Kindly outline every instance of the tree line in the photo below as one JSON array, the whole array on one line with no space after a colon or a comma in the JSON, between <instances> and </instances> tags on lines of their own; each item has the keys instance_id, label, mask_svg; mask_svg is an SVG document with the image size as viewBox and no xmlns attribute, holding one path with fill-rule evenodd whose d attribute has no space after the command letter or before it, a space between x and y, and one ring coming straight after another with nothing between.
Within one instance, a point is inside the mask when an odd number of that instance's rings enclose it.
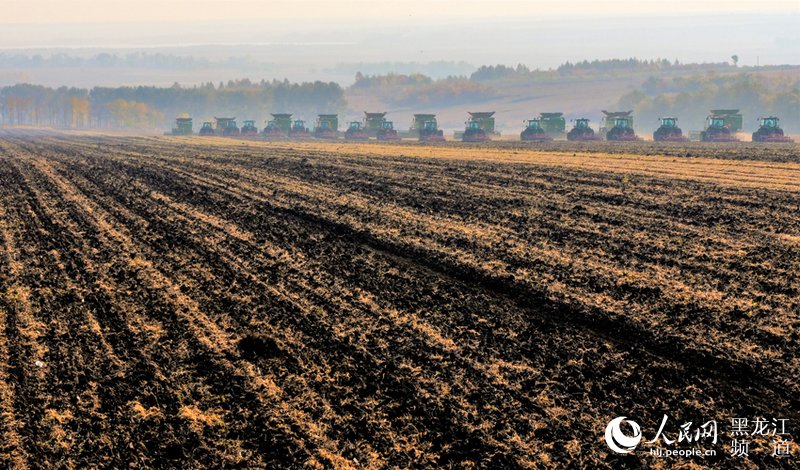
<instances>
[{"instance_id":1,"label":"tree line","mask_svg":"<svg viewBox=\"0 0 800 470\"><path fill-rule=\"evenodd\" d=\"M69 128L121 128L144 129L168 128L177 114L188 113L198 121L224 116L262 121L268 118L269 113L290 112L310 119L318 113L344 111L346 104L343 88L334 82L293 83L279 80L255 82L244 79L217 84L209 83L198 86L184 87L176 83L171 87L97 87L86 89L61 87L56 89L37 85L21 84L0 88L0 124L19 126L43 126Z\"/></svg>"},{"instance_id":2,"label":"tree line","mask_svg":"<svg viewBox=\"0 0 800 470\"><path fill-rule=\"evenodd\" d=\"M659 59L649 60L633 58L624 59L586 60L575 62L566 62L553 69L531 69L522 63L516 66L496 65L489 65L481 66L470 75L470 80L481 82L499 80L519 81L524 80L533 81L562 80L570 78L579 79L586 76L606 76L625 75L664 71L691 71L726 70L735 67L727 62L692 64L684 64L676 60Z\"/></svg>"}]
</instances>

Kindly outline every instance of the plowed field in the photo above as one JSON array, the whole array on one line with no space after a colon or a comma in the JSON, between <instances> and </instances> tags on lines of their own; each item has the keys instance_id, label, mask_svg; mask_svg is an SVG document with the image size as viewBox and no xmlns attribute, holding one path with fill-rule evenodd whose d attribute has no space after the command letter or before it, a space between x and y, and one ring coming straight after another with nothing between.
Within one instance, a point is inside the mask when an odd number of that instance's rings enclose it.
<instances>
[{"instance_id":1,"label":"plowed field","mask_svg":"<svg viewBox=\"0 0 800 470\"><path fill-rule=\"evenodd\" d=\"M0 465L20 467L149 467L488 468L637 467L680 463L724 467L732 465L794 468L800 457L775 459L768 441L753 441L748 460L731 460L723 429L732 416L787 418L795 435L800 416L800 162L798 146L781 146L780 158L714 155L708 148L690 157L643 143L611 153L589 153L565 146L545 151L511 147L262 143L220 139L114 137L4 132L0 140ZM667 461L642 453L615 455L603 441L605 426L615 416L635 417L650 438L665 413L682 422L720 420L718 457Z\"/></svg>"}]
</instances>

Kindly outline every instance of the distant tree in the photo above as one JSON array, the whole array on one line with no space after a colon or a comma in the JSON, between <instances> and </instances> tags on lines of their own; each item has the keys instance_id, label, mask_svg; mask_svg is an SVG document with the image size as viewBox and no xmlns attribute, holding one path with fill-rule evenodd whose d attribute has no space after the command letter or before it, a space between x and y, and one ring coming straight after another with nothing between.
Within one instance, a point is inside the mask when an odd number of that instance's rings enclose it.
<instances>
[{"instance_id":1,"label":"distant tree","mask_svg":"<svg viewBox=\"0 0 800 470\"><path fill-rule=\"evenodd\" d=\"M732 59L734 63L734 67L737 67L738 65L739 58L738 55L735 54L731 56L731 60Z\"/></svg>"}]
</instances>

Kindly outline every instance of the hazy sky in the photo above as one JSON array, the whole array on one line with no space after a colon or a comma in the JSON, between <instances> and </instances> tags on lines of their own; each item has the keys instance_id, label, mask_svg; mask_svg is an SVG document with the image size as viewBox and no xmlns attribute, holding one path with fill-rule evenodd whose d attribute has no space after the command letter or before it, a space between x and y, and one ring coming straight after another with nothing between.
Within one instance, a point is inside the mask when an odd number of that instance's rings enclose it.
<instances>
[{"instance_id":1,"label":"hazy sky","mask_svg":"<svg viewBox=\"0 0 800 470\"><path fill-rule=\"evenodd\" d=\"M389 20L438 17L446 19L461 19L559 15L615 15L686 14L716 12L753 12L800 11L800 0L771 0L767 1L737 0L673 0L665 1L619 0L604 1L592 0L545 1L531 0L353 0L349 1L287 0L78 0L1 0L0 24L101 22L186 21L240 20L249 19L299 19L304 18Z\"/></svg>"}]
</instances>

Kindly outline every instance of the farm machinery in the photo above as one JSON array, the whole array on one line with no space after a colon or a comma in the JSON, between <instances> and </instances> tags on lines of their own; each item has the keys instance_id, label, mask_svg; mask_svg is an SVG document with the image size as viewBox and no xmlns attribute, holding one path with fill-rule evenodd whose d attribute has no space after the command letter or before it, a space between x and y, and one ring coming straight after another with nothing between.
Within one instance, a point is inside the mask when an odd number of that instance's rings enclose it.
<instances>
[{"instance_id":1,"label":"farm machinery","mask_svg":"<svg viewBox=\"0 0 800 470\"><path fill-rule=\"evenodd\" d=\"M348 129L345 132L345 140L369 140L369 135L364 125L359 121L354 121L349 123Z\"/></svg>"},{"instance_id":2,"label":"farm machinery","mask_svg":"<svg viewBox=\"0 0 800 470\"><path fill-rule=\"evenodd\" d=\"M568 141L598 141L603 139L598 135L596 135L594 130L589 125L590 120L586 118L580 118L575 121L575 124L572 129L566 135Z\"/></svg>"},{"instance_id":3,"label":"farm machinery","mask_svg":"<svg viewBox=\"0 0 800 470\"><path fill-rule=\"evenodd\" d=\"M438 123L435 114L414 114L414 119L412 122L409 133L413 134L417 134L420 142L440 142L445 141L444 135L442 130L438 128Z\"/></svg>"},{"instance_id":4,"label":"farm machinery","mask_svg":"<svg viewBox=\"0 0 800 470\"><path fill-rule=\"evenodd\" d=\"M739 141L732 132L731 127L726 125L725 118L711 114L707 119L707 125L704 131L701 132L701 141L706 142L734 142Z\"/></svg>"},{"instance_id":5,"label":"farm machinery","mask_svg":"<svg viewBox=\"0 0 800 470\"><path fill-rule=\"evenodd\" d=\"M169 135L180 136L193 135L193 119L187 114L185 113L180 115L176 119L176 123L174 127Z\"/></svg>"},{"instance_id":6,"label":"farm machinery","mask_svg":"<svg viewBox=\"0 0 800 470\"><path fill-rule=\"evenodd\" d=\"M365 122L364 127L369 137L375 136L378 141L395 141L400 140L400 136L398 132L394 127L393 122L385 120L386 112L374 112L376 113L365 112Z\"/></svg>"},{"instance_id":7,"label":"farm machinery","mask_svg":"<svg viewBox=\"0 0 800 470\"><path fill-rule=\"evenodd\" d=\"M319 114L314 132L314 137L320 139L338 139L338 115L334 114Z\"/></svg>"},{"instance_id":8,"label":"farm machinery","mask_svg":"<svg viewBox=\"0 0 800 470\"><path fill-rule=\"evenodd\" d=\"M527 127L520 133L520 141L537 142L546 142L554 139L548 134L542 126L540 118L536 118L525 121Z\"/></svg>"},{"instance_id":9,"label":"farm machinery","mask_svg":"<svg viewBox=\"0 0 800 470\"><path fill-rule=\"evenodd\" d=\"M200 130L199 131L199 135L202 136L214 136L216 133L212 123L207 121L208 122L203 122L203 123Z\"/></svg>"},{"instance_id":10,"label":"farm machinery","mask_svg":"<svg viewBox=\"0 0 800 470\"><path fill-rule=\"evenodd\" d=\"M377 140L382 141L399 141L400 137L398 131L394 129L393 122L384 120L381 124L381 128L377 132L376 136Z\"/></svg>"},{"instance_id":11,"label":"farm machinery","mask_svg":"<svg viewBox=\"0 0 800 470\"><path fill-rule=\"evenodd\" d=\"M633 128L633 120L632 111L614 112L603 111L605 118L606 140L611 141L636 141L640 140Z\"/></svg>"},{"instance_id":12,"label":"farm machinery","mask_svg":"<svg viewBox=\"0 0 800 470\"><path fill-rule=\"evenodd\" d=\"M309 129L305 126L305 121L301 120L295 120L292 125L288 133L289 138L294 139L307 139L311 137L311 133Z\"/></svg>"},{"instance_id":13,"label":"farm machinery","mask_svg":"<svg viewBox=\"0 0 800 470\"><path fill-rule=\"evenodd\" d=\"M684 136L681 129L677 125L677 118L671 117L662 117L660 120L661 125L653 134L654 141L661 142L687 142L688 138Z\"/></svg>"},{"instance_id":14,"label":"farm machinery","mask_svg":"<svg viewBox=\"0 0 800 470\"><path fill-rule=\"evenodd\" d=\"M278 113L276 114L271 114L272 119L267 122L267 125L262 132L263 137L269 140L282 139L287 137L292 125L292 114Z\"/></svg>"},{"instance_id":15,"label":"farm machinery","mask_svg":"<svg viewBox=\"0 0 800 470\"><path fill-rule=\"evenodd\" d=\"M466 127L462 137L462 142L483 142L491 140L491 134L494 134L495 130L495 123L494 112L469 112L470 117L466 123Z\"/></svg>"},{"instance_id":16,"label":"farm machinery","mask_svg":"<svg viewBox=\"0 0 800 470\"><path fill-rule=\"evenodd\" d=\"M566 132L566 121L562 112L544 112L540 114L540 125L548 135L555 139L564 139Z\"/></svg>"},{"instance_id":17,"label":"farm machinery","mask_svg":"<svg viewBox=\"0 0 800 470\"><path fill-rule=\"evenodd\" d=\"M462 142L485 142L490 140L488 134L481 128L479 123L475 121L468 121L464 132L462 136Z\"/></svg>"},{"instance_id":18,"label":"farm machinery","mask_svg":"<svg viewBox=\"0 0 800 470\"><path fill-rule=\"evenodd\" d=\"M223 136L240 136L240 131L236 124L236 118L221 118L215 117L216 123L216 128L218 133L221 130Z\"/></svg>"},{"instance_id":19,"label":"farm machinery","mask_svg":"<svg viewBox=\"0 0 800 470\"><path fill-rule=\"evenodd\" d=\"M386 112L365 112L364 127L370 138L371 137L377 137L378 132L382 129L382 126L385 121Z\"/></svg>"},{"instance_id":20,"label":"farm machinery","mask_svg":"<svg viewBox=\"0 0 800 470\"><path fill-rule=\"evenodd\" d=\"M254 120L245 120L242 127L240 132L242 136L252 137L253 136L258 136L259 132Z\"/></svg>"},{"instance_id":21,"label":"farm machinery","mask_svg":"<svg viewBox=\"0 0 800 470\"><path fill-rule=\"evenodd\" d=\"M714 109L707 118L705 130L700 133L700 140L704 142L735 142L739 140L736 136L736 132L741 131L743 122L742 116L737 109Z\"/></svg>"},{"instance_id":22,"label":"farm machinery","mask_svg":"<svg viewBox=\"0 0 800 470\"><path fill-rule=\"evenodd\" d=\"M286 135L284 132L275 120L269 120L266 126L262 132L262 136L266 139L271 140L284 138Z\"/></svg>"},{"instance_id":23,"label":"farm machinery","mask_svg":"<svg viewBox=\"0 0 800 470\"><path fill-rule=\"evenodd\" d=\"M779 118L772 116L765 118L760 118L760 128L752 134L752 142L777 142L790 143L794 140L785 135L783 129L779 127Z\"/></svg>"}]
</instances>

